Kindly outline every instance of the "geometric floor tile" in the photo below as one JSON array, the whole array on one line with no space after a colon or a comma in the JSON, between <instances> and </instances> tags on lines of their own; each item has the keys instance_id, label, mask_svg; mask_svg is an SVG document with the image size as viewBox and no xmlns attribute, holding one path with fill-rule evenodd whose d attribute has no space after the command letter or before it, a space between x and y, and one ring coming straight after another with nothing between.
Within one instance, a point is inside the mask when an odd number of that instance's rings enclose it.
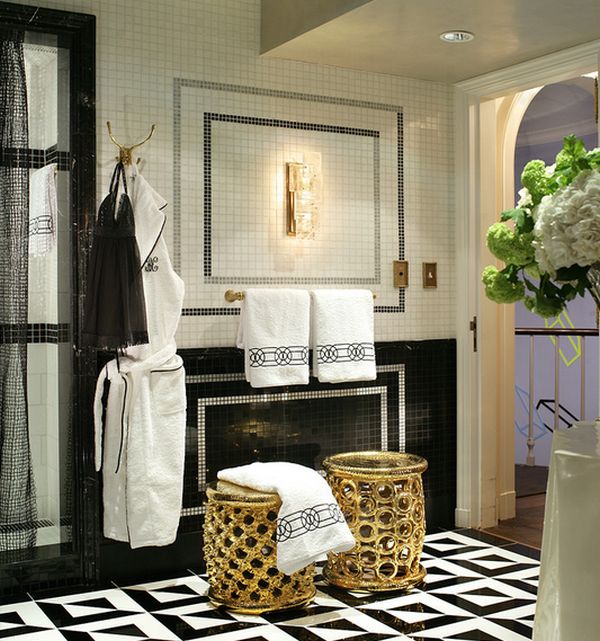
<instances>
[{"instance_id":1,"label":"geometric floor tile","mask_svg":"<svg viewBox=\"0 0 600 641\"><path fill-rule=\"evenodd\" d=\"M257 615L236 614L213 606L207 596L208 584L205 578L194 574L162 581L0 606L0 640L31 641L196 641L368 641L525 641L531 639L540 562L530 550L512 551L509 543L476 533L457 531L426 536L422 562L428 573L425 584L409 592L367 593L345 591L329 585L318 574L316 599L305 608Z\"/></svg>"}]
</instances>

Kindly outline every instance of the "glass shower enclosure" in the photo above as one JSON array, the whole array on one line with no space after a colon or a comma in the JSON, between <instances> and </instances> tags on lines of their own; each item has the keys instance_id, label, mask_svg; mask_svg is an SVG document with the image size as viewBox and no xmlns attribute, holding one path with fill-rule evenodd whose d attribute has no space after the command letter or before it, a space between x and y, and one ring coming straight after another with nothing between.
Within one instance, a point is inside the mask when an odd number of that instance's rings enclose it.
<instances>
[{"instance_id":1,"label":"glass shower enclosure","mask_svg":"<svg viewBox=\"0 0 600 641\"><path fill-rule=\"evenodd\" d=\"M0 256L0 542L0 596L94 581L97 540L96 480L92 465L91 400L96 365L94 353L81 348L80 323L90 229L95 207L95 101L94 16L0 2Z\"/></svg>"}]
</instances>

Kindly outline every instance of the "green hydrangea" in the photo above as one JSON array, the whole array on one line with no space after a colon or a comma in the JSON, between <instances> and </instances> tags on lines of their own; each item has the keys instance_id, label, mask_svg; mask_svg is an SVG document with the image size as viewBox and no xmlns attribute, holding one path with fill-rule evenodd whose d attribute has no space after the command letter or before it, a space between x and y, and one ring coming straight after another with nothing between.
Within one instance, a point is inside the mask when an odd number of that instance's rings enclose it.
<instances>
[{"instance_id":1,"label":"green hydrangea","mask_svg":"<svg viewBox=\"0 0 600 641\"><path fill-rule=\"evenodd\" d=\"M565 306L564 302L558 299L554 299L535 297L526 297L523 302L528 310L544 318L553 318L559 315L563 310Z\"/></svg>"},{"instance_id":2,"label":"green hydrangea","mask_svg":"<svg viewBox=\"0 0 600 641\"><path fill-rule=\"evenodd\" d=\"M532 232L519 234L519 233L500 222L492 225L487 232L486 240L487 246L494 256L508 264L511 263L518 266L526 266L534 260L535 252L532 243L534 236Z\"/></svg>"},{"instance_id":3,"label":"green hydrangea","mask_svg":"<svg viewBox=\"0 0 600 641\"><path fill-rule=\"evenodd\" d=\"M564 242L568 225L560 208L561 198L571 198L566 188L572 185L571 191L578 188L576 195L592 211L595 200L580 185L572 184L585 171L593 176L600 168L600 147L587 152L583 141L574 136L566 136L563 141L563 147L556 157L556 162L547 168L542 160L532 160L524 167L521 178L523 188L519 193L520 197L516 207L502 212L500 218L501 222L491 226L486 236L487 246L494 256L506 264L501 270L491 265L483 270L482 279L487 297L496 303L512 303L523 300L527 309L544 318L557 317L565 308L568 302L590 290L590 283L588 278L589 260L567 263L558 269L549 269L546 258L555 244L571 247L573 242ZM544 234L539 231L545 216L553 216L554 222L559 221L561 225ZM584 243L594 257L594 241L578 228L577 242ZM544 196L560 195L547 199L541 205Z\"/></svg>"},{"instance_id":4,"label":"green hydrangea","mask_svg":"<svg viewBox=\"0 0 600 641\"><path fill-rule=\"evenodd\" d=\"M529 192L535 205L539 204L543 196L548 193L548 177L546 173L546 168L545 163L541 160L532 160L525 165L521 177L521 183Z\"/></svg>"},{"instance_id":5,"label":"green hydrangea","mask_svg":"<svg viewBox=\"0 0 600 641\"><path fill-rule=\"evenodd\" d=\"M491 300L497 303L514 303L525 297L525 289L524 285L521 281L511 282L505 274L493 266L488 266L483 270L482 277L482 281L485 287L486 296Z\"/></svg>"}]
</instances>

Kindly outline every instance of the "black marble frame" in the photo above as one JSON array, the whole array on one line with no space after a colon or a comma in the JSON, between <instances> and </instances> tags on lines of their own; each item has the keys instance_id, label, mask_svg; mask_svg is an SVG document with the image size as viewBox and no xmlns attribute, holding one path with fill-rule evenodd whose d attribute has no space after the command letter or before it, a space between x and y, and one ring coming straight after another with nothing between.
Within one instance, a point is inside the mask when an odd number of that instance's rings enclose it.
<instances>
[{"instance_id":1,"label":"black marble frame","mask_svg":"<svg viewBox=\"0 0 600 641\"><path fill-rule=\"evenodd\" d=\"M82 349L81 324L86 274L92 227L95 215L96 188L95 163L96 130L95 125L95 16L22 5L0 2L0 22L3 28L56 37L58 47L68 49L70 56L70 105L69 140L71 164L70 169L71 235L73 261L72 284L73 398L71 420L72 446L73 542L12 552L4 558L0 554L0 599L30 593L49 592L71 586L78 587L95 584L97 577L98 533L98 486L93 460L92 400L96 374L96 355L92 350Z\"/></svg>"}]
</instances>

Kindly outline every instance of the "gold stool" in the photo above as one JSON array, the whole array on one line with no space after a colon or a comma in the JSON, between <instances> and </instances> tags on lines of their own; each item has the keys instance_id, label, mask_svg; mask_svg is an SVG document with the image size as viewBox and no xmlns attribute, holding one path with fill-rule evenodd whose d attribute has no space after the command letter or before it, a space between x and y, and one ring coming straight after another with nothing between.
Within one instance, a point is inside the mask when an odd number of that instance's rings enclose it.
<instances>
[{"instance_id":1,"label":"gold stool","mask_svg":"<svg viewBox=\"0 0 600 641\"><path fill-rule=\"evenodd\" d=\"M323 462L328 481L358 544L350 551L343 553L329 553L324 575L331 584L351 590L379 591L407 589L423 581L427 570L419 563L425 534L425 518L424 499L421 475L427 468L427 461L421 457L405 453L372 451L347 453L327 457Z\"/></svg>"},{"instance_id":2,"label":"gold stool","mask_svg":"<svg viewBox=\"0 0 600 641\"><path fill-rule=\"evenodd\" d=\"M313 599L316 591L313 582L314 564L288 576L278 571L276 565L276 528L278 511L281 503L277 494L260 492L223 481L209 483L207 489L208 503L204 526L204 552L207 568L209 587L208 598L215 604L240 613L253 614L305 605Z\"/></svg>"}]
</instances>

